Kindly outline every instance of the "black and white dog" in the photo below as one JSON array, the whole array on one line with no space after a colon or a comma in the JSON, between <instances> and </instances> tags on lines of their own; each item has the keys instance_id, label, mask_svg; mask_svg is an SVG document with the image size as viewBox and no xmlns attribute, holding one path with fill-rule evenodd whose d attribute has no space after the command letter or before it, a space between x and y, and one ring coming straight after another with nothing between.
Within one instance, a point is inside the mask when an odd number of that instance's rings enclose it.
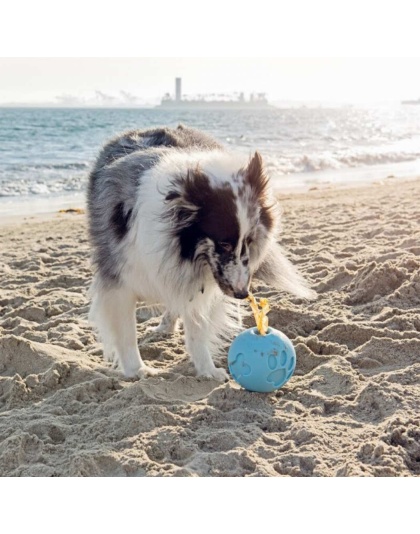
<instances>
[{"instance_id":1,"label":"black and white dog","mask_svg":"<svg viewBox=\"0 0 420 534\"><path fill-rule=\"evenodd\" d=\"M104 358L117 364L126 377L156 373L155 369L145 365L139 353L136 336L136 302L141 301L166 308L158 331L170 333L175 329L178 318L183 320L187 350L199 375L224 380L227 376L225 370L214 365L213 357L226 339L231 339L239 325L237 300L247 297L252 276L256 276L271 285L304 298L311 298L313 294L301 276L286 258L278 244L279 216L262 160L258 152L249 160L233 155L215 140L202 132L179 125L176 129L162 128L127 132L106 144L100 153L89 178L88 200L89 228L97 270L92 286L92 303L90 317L98 329L104 348Z\"/></svg>"}]
</instances>

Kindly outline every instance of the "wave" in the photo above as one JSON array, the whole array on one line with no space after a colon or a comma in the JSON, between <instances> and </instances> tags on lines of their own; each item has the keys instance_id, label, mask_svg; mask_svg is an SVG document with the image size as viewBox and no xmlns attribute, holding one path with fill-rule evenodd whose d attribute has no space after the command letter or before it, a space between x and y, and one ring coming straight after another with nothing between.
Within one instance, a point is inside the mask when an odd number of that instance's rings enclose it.
<instances>
[{"instance_id":1,"label":"wave","mask_svg":"<svg viewBox=\"0 0 420 534\"><path fill-rule=\"evenodd\" d=\"M24 172L36 171L45 170L86 170L90 167L91 163L85 162L67 162L65 163L49 163L27 164L13 164L5 166L5 171Z\"/></svg>"},{"instance_id":2,"label":"wave","mask_svg":"<svg viewBox=\"0 0 420 534\"><path fill-rule=\"evenodd\" d=\"M362 167L387 164L392 164L420 160L420 152L372 152L370 153L354 151L350 153L338 154L326 152L319 154L308 154L276 157L271 154L266 159L268 170L274 172L281 174L308 173L314 173L318 171L331 170L338 170L348 168Z\"/></svg>"},{"instance_id":3,"label":"wave","mask_svg":"<svg viewBox=\"0 0 420 534\"><path fill-rule=\"evenodd\" d=\"M86 187L87 179L87 175L76 176L62 177L56 180L49 179L47 180L34 179L30 177L23 179L0 179L0 197L15 197L39 195L40 196L48 196L58 194L62 194L84 191Z\"/></svg>"},{"instance_id":4,"label":"wave","mask_svg":"<svg viewBox=\"0 0 420 534\"><path fill-rule=\"evenodd\" d=\"M386 147L370 147L364 150L353 148L340 151L315 151L302 153L292 152L279 153L278 148L271 147L264 156L269 173L274 179L299 173L312 174L316 175L318 171L333 170L339 171L348 168L356 168L371 167L377 165L393 165L400 163L420 160L420 152L395 150L386 150ZM0 170L0 197L45 196L51 196L85 191L88 178L88 171L91 163L81 162L69 162L28 165L16 164Z\"/></svg>"},{"instance_id":5,"label":"wave","mask_svg":"<svg viewBox=\"0 0 420 534\"><path fill-rule=\"evenodd\" d=\"M38 195L41 196L48 196L56 194L83 191L87 182L88 172L91 164L86 162L57 162L55 163L19 164L13 164L0 168L0 197L14 197Z\"/></svg>"}]
</instances>

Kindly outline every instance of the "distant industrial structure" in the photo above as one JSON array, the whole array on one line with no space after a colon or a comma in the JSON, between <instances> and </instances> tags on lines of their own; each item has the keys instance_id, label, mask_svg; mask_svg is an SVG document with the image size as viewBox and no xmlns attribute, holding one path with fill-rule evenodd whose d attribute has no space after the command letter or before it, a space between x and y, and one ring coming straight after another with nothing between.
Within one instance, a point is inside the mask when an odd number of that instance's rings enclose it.
<instances>
[{"instance_id":1,"label":"distant industrial structure","mask_svg":"<svg viewBox=\"0 0 420 534\"><path fill-rule=\"evenodd\" d=\"M419 98L415 100L403 100L401 103L405 105L420 105L420 98Z\"/></svg>"},{"instance_id":2,"label":"distant industrial structure","mask_svg":"<svg viewBox=\"0 0 420 534\"><path fill-rule=\"evenodd\" d=\"M182 100L182 79L178 77L175 80L176 87L175 88L175 102L180 103Z\"/></svg>"},{"instance_id":3,"label":"distant industrial structure","mask_svg":"<svg viewBox=\"0 0 420 534\"><path fill-rule=\"evenodd\" d=\"M249 100L246 100L243 92L234 94L232 99L232 95L222 94L209 94L197 95L197 97L190 97L187 95L182 95L182 79L178 76L175 80L175 98L171 97L170 93L166 93L161 102L160 107L175 109L177 108L188 109L188 108L197 109L264 109L273 107L268 102L265 93L251 93Z\"/></svg>"}]
</instances>

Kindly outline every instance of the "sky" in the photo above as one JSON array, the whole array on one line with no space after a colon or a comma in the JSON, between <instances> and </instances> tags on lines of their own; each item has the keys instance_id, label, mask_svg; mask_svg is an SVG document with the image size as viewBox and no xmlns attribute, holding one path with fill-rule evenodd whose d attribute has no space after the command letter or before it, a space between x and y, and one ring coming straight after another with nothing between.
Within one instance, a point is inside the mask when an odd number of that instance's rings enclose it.
<instances>
[{"instance_id":1,"label":"sky","mask_svg":"<svg viewBox=\"0 0 420 534\"><path fill-rule=\"evenodd\" d=\"M55 58L0 58L0 104L11 103L45 103L70 102L69 97L75 102L88 102L95 98L107 103L129 102L133 97L137 97L136 103L157 103L166 92L174 93L174 79L177 75L183 79L183 93L188 94L246 92L266 92L270 101L369 102L420 98L420 58L283 58L207 58L85 58Z\"/></svg>"}]
</instances>

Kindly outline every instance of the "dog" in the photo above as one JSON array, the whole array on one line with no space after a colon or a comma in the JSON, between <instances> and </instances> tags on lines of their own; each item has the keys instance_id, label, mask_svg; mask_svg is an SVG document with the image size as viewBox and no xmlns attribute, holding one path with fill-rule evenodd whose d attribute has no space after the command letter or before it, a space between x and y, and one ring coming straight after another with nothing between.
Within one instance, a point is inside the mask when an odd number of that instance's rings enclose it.
<instances>
[{"instance_id":1,"label":"dog","mask_svg":"<svg viewBox=\"0 0 420 534\"><path fill-rule=\"evenodd\" d=\"M184 327L186 348L198 375L222 381L227 379L227 371L215 365L213 358L227 340L231 339L240 326L237 302L248 296L253 275L270 285L303 298L313 298L313 293L303 278L286 257L278 242L280 215L261 156L257 151L250 159L235 155L206 133L181 125L176 128L158 128L126 132L107 143L100 152L90 174L87 195L89 231L96 271L91 288L90 318L97 329L103 345L105 359L117 365L127 378L155 374L157 370L145 364L141 358L136 339L136 305L138 301L166 307L157 332L172 333L181 317Z\"/></svg>"}]
</instances>

